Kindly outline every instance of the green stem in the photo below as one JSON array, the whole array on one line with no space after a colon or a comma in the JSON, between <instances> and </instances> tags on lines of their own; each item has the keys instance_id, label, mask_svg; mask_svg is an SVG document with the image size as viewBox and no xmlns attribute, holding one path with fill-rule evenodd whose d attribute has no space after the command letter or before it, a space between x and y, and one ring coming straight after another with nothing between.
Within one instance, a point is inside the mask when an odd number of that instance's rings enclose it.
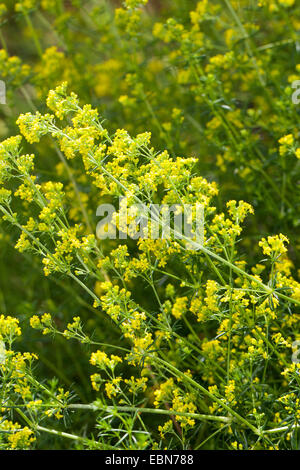
<instances>
[{"instance_id":1,"label":"green stem","mask_svg":"<svg viewBox=\"0 0 300 470\"><path fill-rule=\"evenodd\" d=\"M116 410L122 412L129 412L146 413L164 415L173 415L185 417L189 417L195 419L202 420L206 421L207 420L219 422L229 423L233 420L228 417L212 415L185 412L181 412L174 410L170 410L150 408L139 408L131 406L110 406L102 408L96 404L86 404L88 405L80 404L72 404L67 406L68 409L86 409L96 411L101 410L109 412Z\"/></svg>"},{"instance_id":2,"label":"green stem","mask_svg":"<svg viewBox=\"0 0 300 470\"><path fill-rule=\"evenodd\" d=\"M42 48L35 30L29 15L27 15L29 14L24 12L24 14L25 20L30 31L32 35L35 46L37 50L39 56L42 58L43 54Z\"/></svg>"}]
</instances>

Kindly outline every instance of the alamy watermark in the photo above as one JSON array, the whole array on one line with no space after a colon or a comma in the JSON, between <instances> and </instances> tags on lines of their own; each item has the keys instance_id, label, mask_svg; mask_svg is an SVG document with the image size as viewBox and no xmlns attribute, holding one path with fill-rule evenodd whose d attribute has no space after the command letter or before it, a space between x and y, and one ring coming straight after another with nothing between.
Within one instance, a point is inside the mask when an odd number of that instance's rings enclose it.
<instances>
[{"instance_id":1,"label":"alamy watermark","mask_svg":"<svg viewBox=\"0 0 300 470\"><path fill-rule=\"evenodd\" d=\"M98 239L126 239L130 238L136 240L141 238L146 239L179 239L184 240L190 243L191 248L196 249L197 245L204 245L204 205L197 203L195 205L189 204L175 204L171 205L163 204L150 204L138 203L129 205L127 197L119 198L119 207L117 210L113 204L102 204L97 207L96 216L103 218L97 223L96 234Z\"/></svg>"},{"instance_id":2,"label":"alamy watermark","mask_svg":"<svg viewBox=\"0 0 300 470\"><path fill-rule=\"evenodd\" d=\"M298 105L300 102L300 80L296 80L292 82L291 87L295 90L292 95L292 103Z\"/></svg>"},{"instance_id":3,"label":"alamy watermark","mask_svg":"<svg viewBox=\"0 0 300 470\"><path fill-rule=\"evenodd\" d=\"M6 351L5 344L1 339L0 341L0 364L4 364L5 363L6 355Z\"/></svg>"},{"instance_id":4,"label":"alamy watermark","mask_svg":"<svg viewBox=\"0 0 300 470\"><path fill-rule=\"evenodd\" d=\"M0 80L0 104L6 104L6 86L4 81L2 80Z\"/></svg>"},{"instance_id":5,"label":"alamy watermark","mask_svg":"<svg viewBox=\"0 0 300 470\"><path fill-rule=\"evenodd\" d=\"M297 340L292 343L292 348L293 352L292 357L292 362L296 364L300 363L300 340Z\"/></svg>"}]
</instances>

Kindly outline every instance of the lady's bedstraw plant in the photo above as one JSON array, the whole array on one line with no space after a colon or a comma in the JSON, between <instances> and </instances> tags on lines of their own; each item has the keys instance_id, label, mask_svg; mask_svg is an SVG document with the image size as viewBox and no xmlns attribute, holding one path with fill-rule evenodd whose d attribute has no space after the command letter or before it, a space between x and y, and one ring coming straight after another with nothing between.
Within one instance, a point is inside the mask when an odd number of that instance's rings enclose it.
<instances>
[{"instance_id":1,"label":"lady's bedstraw plant","mask_svg":"<svg viewBox=\"0 0 300 470\"><path fill-rule=\"evenodd\" d=\"M19 233L16 249L28 256L37 255L41 260L45 276L71 280L74 291L89 296L92 311L98 316L96 322L101 327L101 315L105 315L117 331L118 341L106 343L96 331L89 333L79 314L70 322L47 313L31 316L30 325L44 337L50 334L57 341L78 340L90 374L89 387L94 390L94 400L86 403L70 390L65 391L55 380L43 385L33 374L31 364L36 356L12 350L12 339L21 333L17 319L3 315L0 324L1 339L7 344L5 360L1 365L2 381L1 396L3 420L1 426L4 447L22 448L38 444L45 434L72 440L76 447L126 449L200 448L212 445L218 448L251 449L297 448L299 420L299 365L291 362L292 344L296 337L300 300L300 284L293 276L292 263L288 255L288 238L282 234L267 236L258 243L260 254L252 265L247 265L247 255L239 246L244 220L254 212L252 206L244 201L229 200L223 213L214 205L218 192L217 185L198 175L195 170L195 158L172 157L168 151L157 151L152 146L149 132L132 137L124 128L112 133L105 127L97 110L88 105L81 106L75 93L67 94L65 82L48 93L47 104L52 114L22 114L17 121L21 132L30 145L52 138L71 168L82 168L95 208L105 198L113 203L123 196L130 207L139 204L176 204L180 207L203 205L205 212L205 243L199 243L195 236L178 238L173 225L168 238L137 238L125 243L119 240L98 240L85 223L74 223L64 185L60 181L40 180L34 154L23 154L22 136L11 137L1 143L0 208L5 222L15 227ZM132 236L139 231L139 224L131 224L135 214L125 223L121 211L116 211L114 223ZM83 424L88 418L91 428L85 433ZM162 229L162 221L157 213L157 225ZM92 223L96 231L95 215Z\"/></svg>"},{"instance_id":2,"label":"lady's bedstraw plant","mask_svg":"<svg viewBox=\"0 0 300 470\"><path fill-rule=\"evenodd\" d=\"M82 100L99 108L113 130L125 127L133 136L150 130L155 148L166 148L171 156L179 155L198 156L193 172L218 182L220 204L229 199L249 201L257 210L247 226L248 237L244 238L244 249L249 250L251 236L257 241L258 233L285 233L291 241L295 266L299 263L298 247L299 199L297 190L299 178L299 107L293 103L294 84L299 78L300 67L297 51L300 5L294 0L255 1L243 0L189 1L182 2L177 0L125 1L118 5L108 0L63 1L59 0L32 0L28 1L8 1L0 5L0 73L7 86L7 99L12 109L0 107L0 134L4 137L15 134L15 120L18 113L37 110L44 113L43 104L49 90L66 80ZM66 198L70 207L69 217L79 224L83 221L88 225L93 216L98 193L89 187L81 166L74 161L70 164L58 149L44 140L38 149L40 174L53 174L52 179L63 182ZM254 263L259 254L256 243L249 263ZM17 28L22 39L16 44L14 32ZM89 232L94 233L90 223Z\"/></svg>"},{"instance_id":3,"label":"lady's bedstraw plant","mask_svg":"<svg viewBox=\"0 0 300 470\"><path fill-rule=\"evenodd\" d=\"M1 143L0 172L0 203L3 216L0 239L0 290L1 334L0 338L1 398L0 438L3 448L69 448L71 441L76 448L259 448L299 449L299 371L292 348L298 337L299 290L299 107L293 102L294 84L299 78L300 66L296 47L299 39L299 1L283 0L253 2L248 0L182 1L126 0L116 7L112 1L11 0L0 4L0 77L6 83L8 105L0 107L0 133L3 139L16 134L15 119L22 112L18 125L28 144L17 135ZM197 241L196 232L180 239L173 221L167 239L161 211L154 212L159 237L142 238L151 227L136 223L136 205L177 206L178 213L203 207L205 215L205 244ZM95 213L100 204L109 204L118 208L110 225L105 227ZM49 90L65 81L87 106L81 108L76 94L67 95L65 85L48 94L49 115L43 106ZM128 234L127 240L99 240L98 224L109 233ZM125 202L129 204L127 221L123 219ZM104 127L96 108L110 124ZM39 368L31 370L38 354Z\"/></svg>"}]
</instances>

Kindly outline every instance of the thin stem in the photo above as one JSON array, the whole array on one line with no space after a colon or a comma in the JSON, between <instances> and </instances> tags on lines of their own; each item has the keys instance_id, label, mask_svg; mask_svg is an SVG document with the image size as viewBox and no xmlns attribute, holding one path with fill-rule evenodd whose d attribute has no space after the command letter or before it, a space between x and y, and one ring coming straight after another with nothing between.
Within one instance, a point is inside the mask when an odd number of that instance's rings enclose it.
<instances>
[{"instance_id":1,"label":"thin stem","mask_svg":"<svg viewBox=\"0 0 300 470\"><path fill-rule=\"evenodd\" d=\"M86 404L88 405L80 404L72 404L67 406L68 409L87 409L95 411L100 410L111 412L115 410L122 412L130 412L145 413L165 415L173 415L185 417L189 417L195 419L202 420L206 421L207 420L219 422L229 423L233 420L228 417L213 415L184 412L180 412L175 410L170 410L150 408L141 408L130 406L110 406L103 408L100 407L96 404Z\"/></svg>"},{"instance_id":2,"label":"thin stem","mask_svg":"<svg viewBox=\"0 0 300 470\"><path fill-rule=\"evenodd\" d=\"M31 20L30 15L29 17L28 13L24 13L25 20L29 29L31 33L39 56L42 58L43 54L42 48L39 40L34 27Z\"/></svg>"}]
</instances>

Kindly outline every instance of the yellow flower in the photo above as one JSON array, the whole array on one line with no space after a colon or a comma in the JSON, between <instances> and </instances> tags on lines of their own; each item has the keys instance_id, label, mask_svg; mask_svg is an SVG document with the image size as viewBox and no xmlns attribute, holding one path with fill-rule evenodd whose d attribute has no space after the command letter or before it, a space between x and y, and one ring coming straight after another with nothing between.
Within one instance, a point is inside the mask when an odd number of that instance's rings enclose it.
<instances>
[{"instance_id":1,"label":"yellow flower","mask_svg":"<svg viewBox=\"0 0 300 470\"><path fill-rule=\"evenodd\" d=\"M6 316L2 314L1 316L0 314L0 340L11 342L12 342L14 338L21 335L21 330L19 326L19 320L15 318L10 316Z\"/></svg>"},{"instance_id":2,"label":"yellow flower","mask_svg":"<svg viewBox=\"0 0 300 470\"><path fill-rule=\"evenodd\" d=\"M187 306L188 298L186 297L178 297L175 302L172 309L172 315L177 319L181 318L186 312L187 310Z\"/></svg>"}]
</instances>

